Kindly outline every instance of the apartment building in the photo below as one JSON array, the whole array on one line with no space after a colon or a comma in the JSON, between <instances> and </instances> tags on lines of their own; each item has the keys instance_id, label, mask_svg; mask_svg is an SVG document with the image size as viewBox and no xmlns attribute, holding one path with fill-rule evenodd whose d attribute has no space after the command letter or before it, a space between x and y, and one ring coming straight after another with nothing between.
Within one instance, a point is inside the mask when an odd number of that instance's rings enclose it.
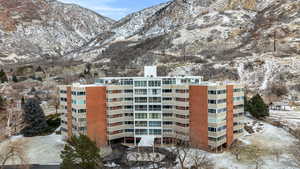
<instances>
[{"instance_id":1,"label":"apartment building","mask_svg":"<svg viewBox=\"0 0 300 169\"><path fill-rule=\"evenodd\" d=\"M107 77L96 80L96 83L91 85L84 85L76 84L65 86L60 86L60 95L62 118L62 133L67 137L74 135L84 134L89 136L93 140L100 146L104 146L116 142L120 142L136 144L145 136L155 136L155 144L171 144L175 139L190 142L193 146L205 149L215 149L231 145L233 141L243 133L244 101L244 90L243 85L237 84L204 82L201 76L156 77L156 67L152 66L144 67L144 77Z\"/></svg>"}]
</instances>

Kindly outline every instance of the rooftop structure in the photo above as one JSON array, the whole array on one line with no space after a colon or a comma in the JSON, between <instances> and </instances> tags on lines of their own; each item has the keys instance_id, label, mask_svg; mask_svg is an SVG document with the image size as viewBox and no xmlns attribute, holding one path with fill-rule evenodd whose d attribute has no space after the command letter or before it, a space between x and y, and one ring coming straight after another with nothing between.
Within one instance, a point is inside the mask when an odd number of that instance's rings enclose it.
<instances>
[{"instance_id":1,"label":"rooftop structure","mask_svg":"<svg viewBox=\"0 0 300 169\"><path fill-rule=\"evenodd\" d=\"M60 86L60 94L62 117L62 128L63 134L67 137L80 134L86 134L100 146L111 144L115 142L123 142L138 145L142 138L154 137L155 143L160 145L171 144L175 140L190 142L193 146L205 149L215 149L231 145L234 139L238 138L243 132L243 126L242 121L244 114L244 88L242 84L203 82L202 76L194 76L158 77L156 73L156 67L145 67L144 73L144 77L108 77L97 79L95 84L89 85L84 85L76 84L65 86Z\"/></svg>"}]
</instances>

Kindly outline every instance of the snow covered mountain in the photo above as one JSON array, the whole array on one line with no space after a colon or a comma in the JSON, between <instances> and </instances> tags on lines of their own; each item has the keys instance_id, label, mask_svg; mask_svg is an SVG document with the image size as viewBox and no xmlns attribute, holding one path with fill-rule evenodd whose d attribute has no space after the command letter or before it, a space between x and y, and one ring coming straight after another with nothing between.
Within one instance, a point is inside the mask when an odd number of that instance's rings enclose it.
<instances>
[{"instance_id":1,"label":"snow covered mountain","mask_svg":"<svg viewBox=\"0 0 300 169\"><path fill-rule=\"evenodd\" d=\"M287 86L291 94L300 93L300 0L174 0L148 8L138 12L131 14L116 22L74 5L68 5L55 1L10 0L8 4L7 0L0 0L0 8L9 9L20 6L27 10L16 12L0 13L0 60L11 59L29 59L46 56L55 56L99 63L100 69L105 71L105 75L134 75L139 74L142 66L152 64L158 64L160 74L187 74L202 75L209 79L224 80L240 80L247 84L249 89L267 92L276 87ZM35 9L39 15L32 15L31 8ZM9 16L9 20L3 18Z\"/></svg>"},{"instance_id":2,"label":"snow covered mountain","mask_svg":"<svg viewBox=\"0 0 300 169\"><path fill-rule=\"evenodd\" d=\"M299 77L300 73L300 28L300 0L295 0L174 0L167 3L152 7L130 15L112 25L109 36L83 50L83 55L90 55L89 59L94 58L103 64L103 69L108 68L108 75L118 75L137 74L142 65L159 64L162 73L172 71L172 74L187 74L202 75L209 79L224 80L240 80L254 91L259 90L268 93L272 90L282 90L286 85L293 95L297 96L300 91L300 81ZM75 57L84 58L79 50ZM102 50L94 56L95 50ZM128 71L123 72L126 67Z\"/></svg>"},{"instance_id":3,"label":"snow covered mountain","mask_svg":"<svg viewBox=\"0 0 300 169\"><path fill-rule=\"evenodd\" d=\"M34 60L38 58L62 55L82 46L101 33L108 30L114 21L89 10L76 5L64 4L55 0L0 0L0 62L5 63L10 63L25 60Z\"/></svg>"}]
</instances>

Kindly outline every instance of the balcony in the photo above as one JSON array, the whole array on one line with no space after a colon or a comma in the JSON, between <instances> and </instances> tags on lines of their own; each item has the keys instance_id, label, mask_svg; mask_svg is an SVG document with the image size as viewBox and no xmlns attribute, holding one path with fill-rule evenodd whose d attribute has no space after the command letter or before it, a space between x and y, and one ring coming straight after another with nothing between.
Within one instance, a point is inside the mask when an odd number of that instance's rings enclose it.
<instances>
[{"instance_id":1,"label":"balcony","mask_svg":"<svg viewBox=\"0 0 300 169\"><path fill-rule=\"evenodd\" d=\"M208 132L208 136L210 137L214 137L215 138L220 137L226 135L226 130L222 130L224 131L216 132Z\"/></svg>"},{"instance_id":2,"label":"balcony","mask_svg":"<svg viewBox=\"0 0 300 169\"><path fill-rule=\"evenodd\" d=\"M210 141L209 139L208 144L209 145L212 147L218 147L224 144L225 142L226 144L226 138L223 139L219 141Z\"/></svg>"},{"instance_id":3,"label":"balcony","mask_svg":"<svg viewBox=\"0 0 300 169\"><path fill-rule=\"evenodd\" d=\"M189 107L189 103L187 100L186 102L176 101L175 104L177 106Z\"/></svg>"}]
</instances>

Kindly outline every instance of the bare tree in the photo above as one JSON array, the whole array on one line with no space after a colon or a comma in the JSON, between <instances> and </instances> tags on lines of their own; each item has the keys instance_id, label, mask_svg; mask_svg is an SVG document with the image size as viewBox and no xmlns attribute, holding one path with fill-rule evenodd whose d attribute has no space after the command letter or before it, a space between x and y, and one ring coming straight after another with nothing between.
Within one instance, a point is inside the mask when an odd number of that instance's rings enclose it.
<instances>
[{"instance_id":1,"label":"bare tree","mask_svg":"<svg viewBox=\"0 0 300 169\"><path fill-rule=\"evenodd\" d=\"M173 149L173 153L176 154L177 154L177 158L179 161L179 162L181 169L185 169L188 168L184 165L186 165L186 162L191 151L191 147L189 142L188 141L184 141L180 139L177 138L179 137L176 137L175 142Z\"/></svg>"},{"instance_id":2,"label":"bare tree","mask_svg":"<svg viewBox=\"0 0 300 169\"><path fill-rule=\"evenodd\" d=\"M300 128L299 128L295 130L294 134L295 136L298 140L291 148L292 155L294 156L295 160L295 165L300 168Z\"/></svg>"},{"instance_id":3,"label":"bare tree","mask_svg":"<svg viewBox=\"0 0 300 169\"><path fill-rule=\"evenodd\" d=\"M235 145L231 147L231 153L235 156L236 160L240 161L238 160L242 159L240 158L240 154L242 153L242 147L239 145Z\"/></svg>"},{"instance_id":4,"label":"bare tree","mask_svg":"<svg viewBox=\"0 0 300 169\"><path fill-rule=\"evenodd\" d=\"M9 142L6 146L1 149L0 156L0 169L4 169L4 166L7 165L8 162L17 164L19 165L21 169L27 169L29 168L28 163L28 159L20 142L14 141L16 142Z\"/></svg>"},{"instance_id":5,"label":"bare tree","mask_svg":"<svg viewBox=\"0 0 300 169\"><path fill-rule=\"evenodd\" d=\"M191 169L212 169L214 168L214 164L211 161L207 156L207 155L202 153L198 151L194 152L191 156L191 159L193 163L193 167L192 165Z\"/></svg>"}]
</instances>

